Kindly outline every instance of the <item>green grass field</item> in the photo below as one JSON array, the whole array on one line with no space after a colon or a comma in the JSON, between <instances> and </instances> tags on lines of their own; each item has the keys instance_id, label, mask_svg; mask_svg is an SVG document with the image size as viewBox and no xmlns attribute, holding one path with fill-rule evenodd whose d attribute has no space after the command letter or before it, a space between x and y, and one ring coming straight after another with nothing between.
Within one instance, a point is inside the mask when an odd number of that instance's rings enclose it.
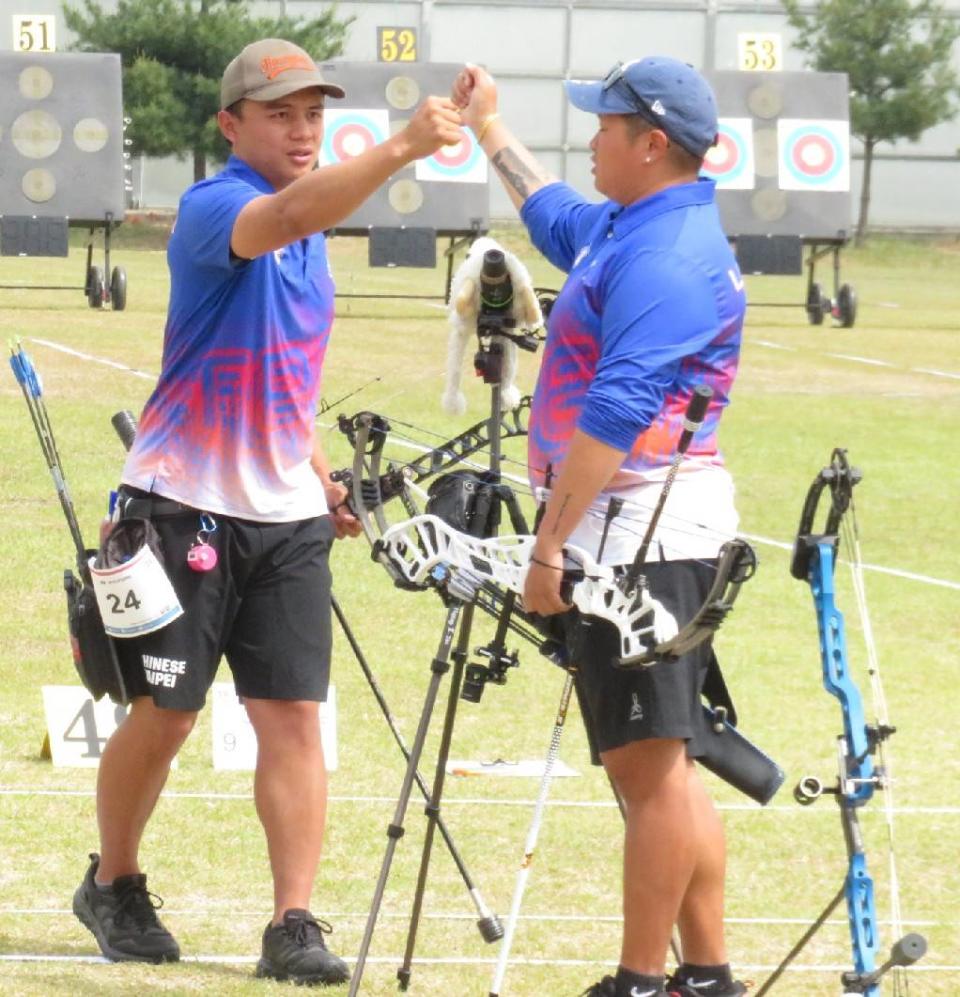
<instances>
[{"instance_id":1,"label":"green grass field","mask_svg":"<svg viewBox=\"0 0 960 997\"><path fill-rule=\"evenodd\" d=\"M742 531L754 538L761 565L717 641L745 731L787 770L787 783L764 811L712 778L729 838L729 947L738 975L759 984L841 885L847 862L836 808L829 798L803 809L792 802L791 786L806 773L833 783L840 707L824 690L809 588L788 576L788 550L808 485L838 445L865 474L856 496L868 596L894 737L896 846L904 920L929 938L929 953L909 979L914 996L960 993L959 728L960 595L957 434L960 425L960 245L879 241L843 256L843 275L860 293L860 314L854 329L807 325L801 278L752 278L744 359L721 441L738 487ZM70 900L96 842L92 769L58 768L40 756L45 730L41 685L74 683L60 579L72 556L70 539L19 390L8 370L0 379L2 578L0 738L0 992L14 994L263 993L278 989L251 977L271 894L264 844L252 805L250 773L213 771L209 709L183 752L143 843L144 866L187 958L176 966L109 965L97 960L94 940L70 913ZM71 291L0 289L0 327L8 338L21 337L43 377L46 399L82 527L92 543L123 454L108 420L118 409L140 410L158 370L167 286L165 259L157 241L123 227L112 258L129 273L128 308L122 313L91 311L82 296L82 250L61 261L2 259L2 284L74 284ZM528 997L577 993L617 964L620 818L602 773L590 767L582 725L572 710L560 757L580 775L554 781L503 992ZM318 419L336 465L349 462L333 416L371 409L445 437L488 414L486 388L467 377L468 415L455 421L440 412L447 325L440 302L344 297L328 355L323 395L328 402L363 389ZM329 831L313 909L335 925L332 947L352 960L361 938L405 766L351 650L338 632L333 667L339 702L339 770L332 774ZM336 545L334 589L408 744L421 713L444 613L436 595L396 591L361 540ZM487 904L505 918L539 780L449 777L443 799L444 817ZM505 687L488 687L480 704L460 703L451 755L465 759L539 759L545 755L562 686L561 673L525 645ZM463 883L438 838L409 992L466 997L488 993L497 950L481 942ZM426 820L414 792L363 981L364 994L395 993ZM443 271L368 270L365 242L337 238L330 251L341 293L443 294ZM776 995L836 995L850 955L842 908L775 988ZM880 797L862 814L869 863L876 882L885 948L890 943L887 828ZM863 640L846 566L840 566L838 602L846 614L851 663L870 706ZM539 284L556 287L557 277L512 227L498 234L527 261ZM430 780L446 698L445 680L421 768ZM521 384L531 390L537 357L523 357ZM480 618L471 644L485 644L493 627ZM796 302L796 308L762 308L763 302ZM438 440L404 427L402 431L430 444Z\"/></svg>"}]
</instances>

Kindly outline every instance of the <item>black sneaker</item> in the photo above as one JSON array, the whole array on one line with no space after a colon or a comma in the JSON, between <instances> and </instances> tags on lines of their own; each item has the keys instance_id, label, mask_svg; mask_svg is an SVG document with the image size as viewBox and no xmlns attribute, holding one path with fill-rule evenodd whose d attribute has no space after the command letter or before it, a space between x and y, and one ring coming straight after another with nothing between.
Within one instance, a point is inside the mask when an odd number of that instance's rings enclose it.
<instances>
[{"instance_id":1,"label":"black sneaker","mask_svg":"<svg viewBox=\"0 0 960 997\"><path fill-rule=\"evenodd\" d=\"M583 991L580 997L617 997L616 979L611 976L604 976L600 981ZM669 997L664 989L651 989L640 991L634 988L635 997Z\"/></svg>"},{"instance_id":2,"label":"black sneaker","mask_svg":"<svg viewBox=\"0 0 960 997\"><path fill-rule=\"evenodd\" d=\"M669 978L666 985L668 994L672 997L741 997L748 992L745 985L739 981L724 982L709 975L693 975L682 977L676 974Z\"/></svg>"},{"instance_id":3,"label":"black sneaker","mask_svg":"<svg viewBox=\"0 0 960 997\"><path fill-rule=\"evenodd\" d=\"M299 984L338 984L348 980L350 974L345 962L327 950L323 936L333 930L328 923L316 920L308 910L290 909L285 912L281 925L268 924L263 935L261 956L256 969L256 977L267 977L282 981L291 980Z\"/></svg>"},{"instance_id":4,"label":"black sneaker","mask_svg":"<svg viewBox=\"0 0 960 997\"><path fill-rule=\"evenodd\" d=\"M73 899L73 912L94 935L104 956L113 961L139 961L155 963L179 961L180 947L156 916L155 910L162 906L162 899L146 890L146 875L138 874L116 877L110 889L102 890L96 885L94 877L99 864L99 856L92 852L90 866Z\"/></svg>"}]
</instances>

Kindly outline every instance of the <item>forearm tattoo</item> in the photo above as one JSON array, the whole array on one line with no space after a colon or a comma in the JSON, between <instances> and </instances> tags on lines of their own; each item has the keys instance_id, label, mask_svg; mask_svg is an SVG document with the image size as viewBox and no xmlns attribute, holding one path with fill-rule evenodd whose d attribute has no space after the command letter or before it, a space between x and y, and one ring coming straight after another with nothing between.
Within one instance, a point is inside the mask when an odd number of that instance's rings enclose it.
<instances>
[{"instance_id":1,"label":"forearm tattoo","mask_svg":"<svg viewBox=\"0 0 960 997\"><path fill-rule=\"evenodd\" d=\"M551 531L552 535L558 532L560 524L571 497L569 492L563 499L560 507L554 519Z\"/></svg>"},{"instance_id":2,"label":"forearm tattoo","mask_svg":"<svg viewBox=\"0 0 960 997\"><path fill-rule=\"evenodd\" d=\"M507 184L524 200L537 188L542 184L541 178L528 166L524 163L513 149L506 147L495 154L492 158L492 163Z\"/></svg>"}]
</instances>

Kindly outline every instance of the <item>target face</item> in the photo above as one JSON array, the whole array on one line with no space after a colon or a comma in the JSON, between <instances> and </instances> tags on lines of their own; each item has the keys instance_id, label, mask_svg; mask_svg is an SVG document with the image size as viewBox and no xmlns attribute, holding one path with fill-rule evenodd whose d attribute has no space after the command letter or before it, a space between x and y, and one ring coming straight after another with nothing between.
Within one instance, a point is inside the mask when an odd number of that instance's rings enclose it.
<instances>
[{"instance_id":1,"label":"target face","mask_svg":"<svg viewBox=\"0 0 960 997\"><path fill-rule=\"evenodd\" d=\"M755 168L752 118L721 118L718 122L718 142L707 151L700 174L716 181L718 188L749 190L755 187Z\"/></svg>"},{"instance_id":2,"label":"target face","mask_svg":"<svg viewBox=\"0 0 960 997\"><path fill-rule=\"evenodd\" d=\"M778 123L779 169L779 187L786 190L846 191L850 188L849 126L847 121L816 121L792 119L781 119Z\"/></svg>"},{"instance_id":3,"label":"target face","mask_svg":"<svg viewBox=\"0 0 960 997\"><path fill-rule=\"evenodd\" d=\"M387 110L363 109L326 109L324 113L324 136L319 159L320 165L329 165L353 159L389 138L389 116Z\"/></svg>"},{"instance_id":4,"label":"target face","mask_svg":"<svg viewBox=\"0 0 960 997\"><path fill-rule=\"evenodd\" d=\"M425 181L453 182L485 184L487 180L487 160L470 129L465 128L461 130L462 140L455 145L443 147L429 158L417 161L415 171L416 180Z\"/></svg>"}]
</instances>

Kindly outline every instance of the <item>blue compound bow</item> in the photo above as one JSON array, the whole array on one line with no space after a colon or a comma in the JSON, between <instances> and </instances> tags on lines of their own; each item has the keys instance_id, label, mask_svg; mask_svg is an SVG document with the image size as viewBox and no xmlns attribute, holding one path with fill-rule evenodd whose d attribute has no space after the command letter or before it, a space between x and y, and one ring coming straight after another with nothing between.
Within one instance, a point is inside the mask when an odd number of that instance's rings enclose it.
<instances>
[{"instance_id":1,"label":"blue compound bow","mask_svg":"<svg viewBox=\"0 0 960 997\"><path fill-rule=\"evenodd\" d=\"M892 810L889 757L884 758L883 744L897 729L888 723L865 600L853 492L863 475L849 464L845 449L834 449L829 466L821 470L810 487L803 507L791 563L791 575L810 584L817 616L824 688L839 700L843 714L843 734L838 737L839 776L835 785L827 788L815 777L804 777L793 791L796 801L807 806L825 793L834 795L839 806L848 857L848 869L844 885L756 994L765 994L842 901L846 900L854 967L841 975L843 993L879 997L881 978L890 971L912 964L926 952L926 940L915 932L901 937L892 947L889 958L878 967L879 935L876 902L858 817L859 808L870 801L876 789L886 790L887 823L891 838L890 886L894 929L899 933L900 921L896 872L892 847ZM874 724L866 721L862 695L849 669L843 615L835 604L835 570L841 532L850 540L854 585L859 603L878 718ZM829 494L830 504L823 532L814 532L814 520L823 493ZM898 970L893 977L895 994L907 993L906 973Z\"/></svg>"}]
</instances>

